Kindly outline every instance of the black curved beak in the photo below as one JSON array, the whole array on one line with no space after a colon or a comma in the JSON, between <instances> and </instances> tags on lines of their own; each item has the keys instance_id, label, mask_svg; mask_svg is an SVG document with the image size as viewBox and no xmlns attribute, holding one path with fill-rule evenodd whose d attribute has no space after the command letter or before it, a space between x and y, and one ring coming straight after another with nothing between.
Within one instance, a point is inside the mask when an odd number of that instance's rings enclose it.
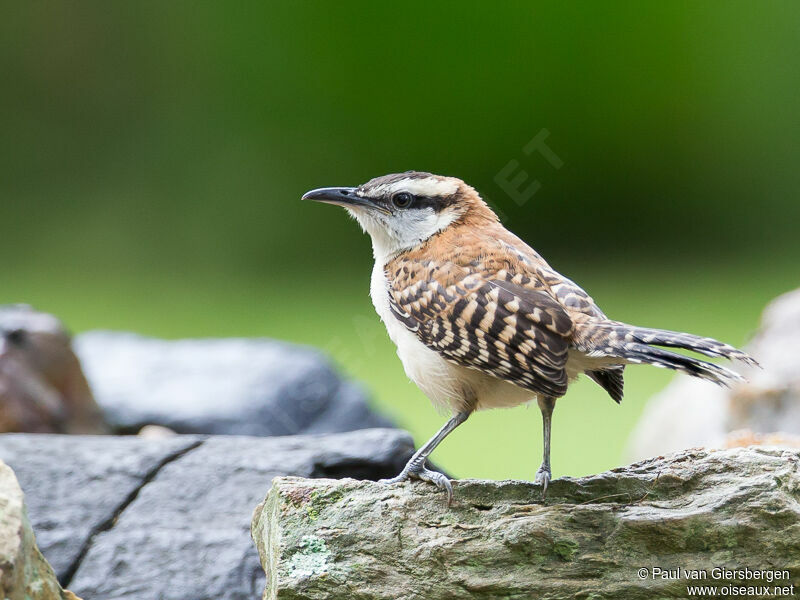
<instances>
[{"instance_id":1,"label":"black curved beak","mask_svg":"<svg viewBox=\"0 0 800 600\"><path fill-rule=\"evenodd\" d=\"M370 199L356 195L356 188L350 187L329 187L327 188L320 188L309 191L302 196L301 200L310 200L347 207L348 206L365 207L378 210L384 212L388 212L387 210Z\"/></svg>"}]
</instances>

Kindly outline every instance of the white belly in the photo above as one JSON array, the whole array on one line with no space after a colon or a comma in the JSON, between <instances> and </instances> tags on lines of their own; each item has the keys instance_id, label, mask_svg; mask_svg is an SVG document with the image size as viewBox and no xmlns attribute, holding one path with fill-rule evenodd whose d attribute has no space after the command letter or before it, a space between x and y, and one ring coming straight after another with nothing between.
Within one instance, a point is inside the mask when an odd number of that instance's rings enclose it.
<instances>
[{"instance_id":1,"label":"white belly","mask_svg":"<svg viewBox=\"0 0 800 600\"><path fill-rule=\"evenodd\" d=\"M473 408L478 409L514 406L531 401L534 396L532 392L478 371L459 366L446 360L440 355L426 346L392 314L389 303L388 288L383 267L377 262L372 274L370 293L375 309L386 326L390 338L397 347L397 353L407 375L431 400L440 409L456 412Z\"/></svg>"}]
</instances>

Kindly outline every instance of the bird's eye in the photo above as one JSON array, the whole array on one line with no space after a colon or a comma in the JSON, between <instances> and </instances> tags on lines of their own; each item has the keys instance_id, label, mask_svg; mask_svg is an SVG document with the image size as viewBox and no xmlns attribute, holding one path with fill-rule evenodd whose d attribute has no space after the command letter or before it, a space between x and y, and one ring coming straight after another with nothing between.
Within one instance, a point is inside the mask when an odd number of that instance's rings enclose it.
<instances>
[{"instance_id":1,"label":"bird's eye","mask_svg":"<svg viewBox=\"0 0 800 600\"><path fill-rule=\"evenodd\" d=\"M393 195L391 199L392 203L395 207L400 209L407 208L411 205L414 199L413 195L407 192L398 192Z\"/></svg>"},{"instance_id":2,"label":"bird's eye","mask_svg":"<svg viewBox=\"0 0 800 600\"><path fill-rule=\"evenodd\" d=\"M16 329L5 332L4 336L10 344L18 346L23 344L25 340L26 335L24 330L20 329Z\"/></svg>"}]
</instances>

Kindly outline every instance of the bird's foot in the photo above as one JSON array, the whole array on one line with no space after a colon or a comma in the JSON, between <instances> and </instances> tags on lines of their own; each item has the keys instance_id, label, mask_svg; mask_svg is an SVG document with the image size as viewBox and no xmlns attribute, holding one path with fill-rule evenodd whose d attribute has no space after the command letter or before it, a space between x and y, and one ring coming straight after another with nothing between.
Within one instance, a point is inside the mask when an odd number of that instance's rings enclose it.
<instances>
[{"instance_id":1,"label":"bird's foot","mask_svg":"<svg viewBox=\"0 0 800 600\"><path fill-rule=\"evenodd\" d=\"M416 479L429 482L434 484L441 490L445 491L447 498L447 507L451 505L453 497L453 489L450 480L442 473L428 469L424 465L424 461L417 462L412 459L396 477L388 479L381 479L378 483L389 484L401 483L410 479Z\"/></svg>"},{"instance_id":2,"label":"bird's foot","mask_svg":"<svg viewBox=\"0 0 800 600\"><path fill-rule=\"evenodd\" d=\"M551 479L551 471L549 466L542 464L538 470L534 482L542 485L542 501L546 500L546 495L549 483Z\"/></svg>"}]
</instances>

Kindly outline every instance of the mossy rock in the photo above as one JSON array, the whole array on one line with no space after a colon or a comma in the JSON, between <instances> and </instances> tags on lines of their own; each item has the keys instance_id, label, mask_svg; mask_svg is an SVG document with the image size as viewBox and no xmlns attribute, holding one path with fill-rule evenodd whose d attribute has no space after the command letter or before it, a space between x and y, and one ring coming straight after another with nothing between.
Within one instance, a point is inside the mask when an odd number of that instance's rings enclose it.
<instances>
[{"instance_id":1,"label":"mossy rock","mask_svg":"<svg viewBox=\"0 0 800 600\"><path fill-rule=\"evenodd\" d=\"M456 481L453 506L447 507L443 495L431 485L419 482L388 486L369 481L279 478L254 516L253 533L268 578L264 599L366 600L427 599L643 599L688 597L686 586L696 583L681 575L687 568L708 572L709 585L760 585L768 582L734 577L711 579L711 568L773 569L789 573L790 580L776 580L770 585L800 585L800 451L776 448L739 448L719 451L692 450L661 457L586 478L563 478L551 482L546 502L542 502L540 485L517 481ZM677 577L654 576L654 567L679 572Z\"/></svg>"}]
</instances>

